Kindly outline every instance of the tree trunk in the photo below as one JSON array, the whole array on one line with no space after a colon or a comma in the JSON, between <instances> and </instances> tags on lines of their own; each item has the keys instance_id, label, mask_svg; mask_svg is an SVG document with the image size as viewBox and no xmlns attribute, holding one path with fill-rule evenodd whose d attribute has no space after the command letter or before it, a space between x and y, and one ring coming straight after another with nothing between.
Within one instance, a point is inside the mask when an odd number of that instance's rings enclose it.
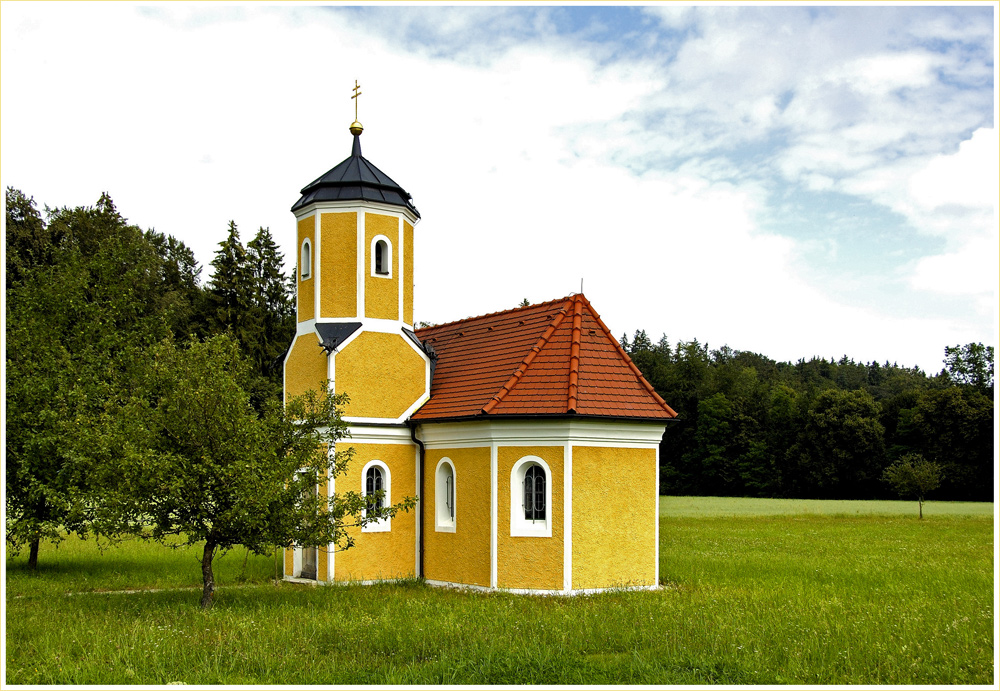
<instances>
[{"instance_id":1,"label":"tree trunk","mask_svg":"<svg viewBox=\"0 0 1000 691\"><path fill-rule=\"evenodd\" d=\"M919 514L919 518L921 521L923 517L922 514L922 508L923 500L922 498L918 498Z\"/></svg>"},{"instance_id":2,"label":"tree trunk","mask_svg":"<svg viewBox=\"0 0 1000 691\"><path fill-rule=\"evenodd\" d=\"M28 565L29 570L33 571L37 571L37 564L40 539L36 537L30 543Z\"/></svg>"},{"instance_id":3,"label":"tree trunk","mask_svg":"<svg viewBox=\"0 0 1000 691\"><path fill-rule=\"evenodd\" d=\"M216 545L210 541L205 544L202 561L203 591L201 601L201 607L204 609L210 609L213 603L213 594L215 589L214 576L212 568L212 562Z\"/></svg>"}]
</instances>

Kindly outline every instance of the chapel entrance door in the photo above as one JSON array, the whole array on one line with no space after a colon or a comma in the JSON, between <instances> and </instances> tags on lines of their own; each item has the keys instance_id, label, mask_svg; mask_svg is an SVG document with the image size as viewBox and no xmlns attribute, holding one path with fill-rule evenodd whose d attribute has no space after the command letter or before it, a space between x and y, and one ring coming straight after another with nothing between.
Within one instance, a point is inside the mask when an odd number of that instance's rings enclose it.
<instances>
[{"instance_id":1,"label":"chapel entrance door","mask_svg":"<svg viewBox=\"0 0 1000 691\"><path fill-rule=\"evenodd\" d=\"M299 578L317 580L318 551L316 547L302 547L302 566Z\"/></svg>"}]
</instances>

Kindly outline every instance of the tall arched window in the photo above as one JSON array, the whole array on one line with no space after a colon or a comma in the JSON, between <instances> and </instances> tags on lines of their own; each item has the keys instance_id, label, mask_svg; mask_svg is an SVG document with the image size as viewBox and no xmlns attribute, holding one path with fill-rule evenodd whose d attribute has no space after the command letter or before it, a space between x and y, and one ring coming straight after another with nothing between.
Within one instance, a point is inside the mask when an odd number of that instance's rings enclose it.
<instances>
[{"instance_id":1,"label":"tall arched window","mask_svg":"<svg viewBox=\"0 0 1000 691\"><path fill-rule=\"evenodd\" d=\"M518 460L511 469L510 484L510 528L512 536L535 537L552 537L552 476L550 468L544 460L537 456L525 456Z\"/></svg>"},{"instance_id":2,"label":"tall arched window","mask_svg":"<svg viewBox=\"0 0 1000 691\"><path fill-rule=\"evenodd\" d=\"M300 280L305 280L311 278L312 261L311 244L310 240L307 237L302 244L300 262Z\"/></svg>"},{"instance_id":3,"label":"tall arched window","mask_svg":"<svg viewBox=\"0 0 1000 691\"><path fill-rule=\"evenodd\" d=\"M456 522L456 475L454 466L451 460L443 457L438 463L435 473L435 532L455 532Z\"/></svg>"},{"instance_id":4,"label":"tall arched window","mask_svg":"<svg viewBox=\"0 0 1000 691\"><path fill-rule=\"evenodd\" d=\"M367 503L363 514L367 517L369 510L379 509L391 505L391 477L388 467L382 461L375 460L367 462L362 471L362 492ZM387 517L367 524L362 528L362 532L384 532L390 530L391 519Z\"/></svg>"},{"instance_id":5,"label":"tall arched window","mask_svg":"<svg viewBox=\"0 0 1000 691\"><path fill-rule=\"evenodd\" d=\"M525 520L533 522L546 520L546 504L545 473L540 465L531 465L525 473L523 484L523 505Z\"/></svg>"},{"instance_id":6,"label":"tall arched window","mask_svg":"<svg viewBox=\"0 0 1000 691\"><path fill-rule=\"evenodd\" d=\"M377 494L384 492L384 479L383 474L380 468L376 466L372 466L367 470L366 477L366 504L369 510L374 510L381 509L384 505L384 494Z\"/></svg>"}]
</instances>

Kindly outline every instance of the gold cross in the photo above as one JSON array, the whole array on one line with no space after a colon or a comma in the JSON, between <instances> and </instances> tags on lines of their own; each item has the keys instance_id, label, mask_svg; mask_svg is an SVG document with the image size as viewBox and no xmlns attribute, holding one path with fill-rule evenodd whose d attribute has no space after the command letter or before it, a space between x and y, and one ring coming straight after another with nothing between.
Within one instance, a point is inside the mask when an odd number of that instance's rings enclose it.
<instances>
[{"instance_id":1,"label":"gold cross","mask_svg":"<svg viewBox=\"0 0 1000 691\"><path fill-rule=\"evenodd\" d=\"M354 93L351 97L351 99L355 100L355 119L357 122L358 116L358 96L362 95L361 94L360 87L356 79L353 89Z\"/></svg>"}]
</instances>

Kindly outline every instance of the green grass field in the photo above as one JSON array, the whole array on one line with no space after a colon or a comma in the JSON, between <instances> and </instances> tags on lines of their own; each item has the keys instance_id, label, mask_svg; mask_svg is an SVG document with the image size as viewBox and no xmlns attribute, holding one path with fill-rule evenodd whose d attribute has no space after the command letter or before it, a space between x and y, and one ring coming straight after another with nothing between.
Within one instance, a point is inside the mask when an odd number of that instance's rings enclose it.
<instances>
[{"instance_id":1,"label":"green grass field","mask_svg":"<svg viewBox=\"0 0 1000 691\"><path fill-rule=\"evenodd\" d=\"M661 575L667 586L658 592L619 592L572 598L485 594L432 588L415 581L373 586L314 587L272 582L276 562L235 550L216 560L219 589L214 610L199 610L199 550L130 543L100 553L92 543L70 538L57 549L43 547L38 575L26 572L26 555L6 559L6 684L14 684L486 684L994 684L993 505L929 503L920 522L913 502L832 502L666 497L661 500Z\"/></svg>"}]
</instances>

